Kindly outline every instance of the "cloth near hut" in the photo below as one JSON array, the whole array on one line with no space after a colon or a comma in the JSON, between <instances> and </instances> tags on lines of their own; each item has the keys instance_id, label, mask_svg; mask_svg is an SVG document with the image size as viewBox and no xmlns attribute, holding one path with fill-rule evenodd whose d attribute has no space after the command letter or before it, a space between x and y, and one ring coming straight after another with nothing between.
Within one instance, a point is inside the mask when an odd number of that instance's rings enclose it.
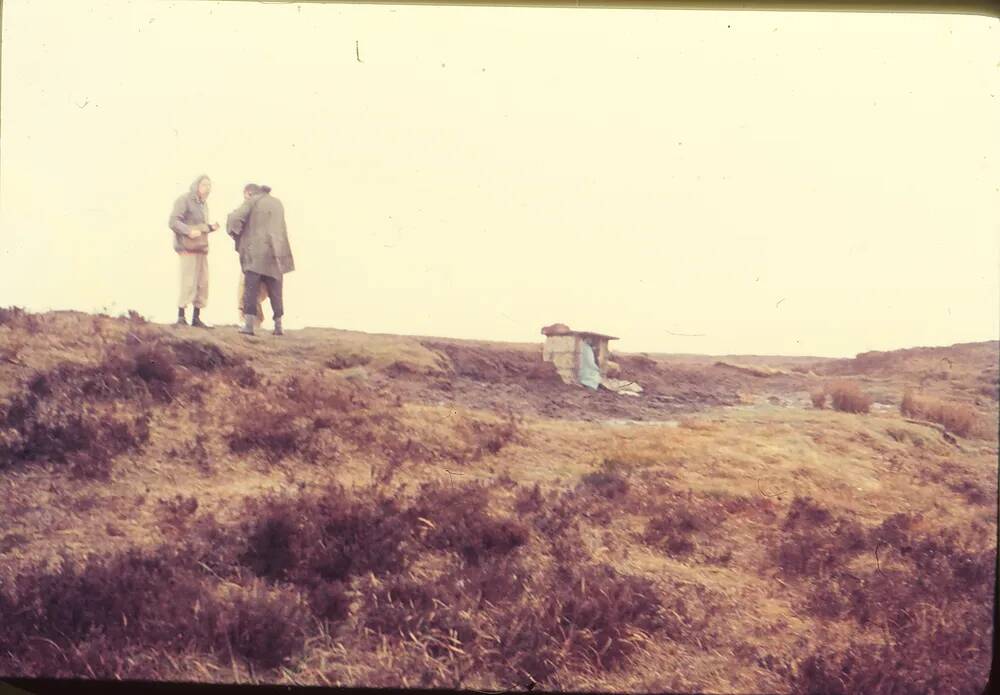
<instances>
[{"instance_id":1,"label":"cloth near hut","mask_svg":"<svg viewBox=\"0 0 1000 695\"><path fill-rule=\"evenodd\" d=\"M588 343L583 342L581 346L581 362L579 370L579 379L580 383L589 388L594 390L598 389L601 382L601 376L599 368L596 361L593 349Z\"/></svg>"},{"instance_id":2,"label":"cloth near hut","mask_svg":"<svg viewBox=\"0 0 1000 695\"><path fill-rule=\"evenodd\" d=\"M601 382L602 387L615 393L622 395L638 397L643 391L642 387L636 382L610 378L604 378Z\"/></svg>"}]
</instances>

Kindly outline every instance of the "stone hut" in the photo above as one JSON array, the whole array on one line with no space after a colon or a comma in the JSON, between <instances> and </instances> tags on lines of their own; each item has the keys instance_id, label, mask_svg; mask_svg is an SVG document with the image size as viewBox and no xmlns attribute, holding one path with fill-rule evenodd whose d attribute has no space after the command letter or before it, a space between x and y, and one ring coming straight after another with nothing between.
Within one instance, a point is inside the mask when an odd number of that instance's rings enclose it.
<instances>
[{"instance_id":1,"label":"stone hut","mask_svg":"<svg viewBox=\"0 0 1000 695\"><path fill-rule=\"evenodd\" d=\"M564 324L553 324L543 328L541 333L547 337L543 347L543 360L553 363L562 380L569 384L585 385L596 389L605 376L616 366L610 360L609 341L619 339L609 335L586 331L574 331ZM587 346L592 352L597 369L596 382L588 376Z\"/></svg>"}]
</instances>

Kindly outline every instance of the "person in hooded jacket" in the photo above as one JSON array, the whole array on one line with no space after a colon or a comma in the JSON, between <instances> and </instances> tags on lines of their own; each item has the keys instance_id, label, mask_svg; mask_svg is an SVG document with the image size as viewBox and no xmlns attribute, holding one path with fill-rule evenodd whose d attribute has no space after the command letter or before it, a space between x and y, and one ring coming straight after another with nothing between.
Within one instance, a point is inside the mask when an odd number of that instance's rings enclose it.
<instances>
[{"instance_id":1,"label":"person in hooded jacket","mask_svg":"<svg viewBox=\"0 0 1000 695\"><path fill-rule=\"evenodd\" d=\"M180 294L178 302L178 315L176 325L187 325L185 313L188 303L193 305L192 326L203 328L211 327L201 320L201 310L206 307L208 296L208 234L220 228L216 223L208 223L209 213L206 202L211 190L211 180L207 175L201 175L191 184L189 192L180 196L175 202L169 218L169 226L173 233L173 247L180 260Z\"/></svg>"},{"instance_id":2,"label":"person in hooded jacket","mask_svg":"<svg viewBox=\"0 0 1000 695\"><path fill-rule=\"evenodd\" d=\"M279 200L270 194L270 187L248 184L245 188L245 202L229 215L227 221L227 232L234 238L244 276L244 325L239 332L253 336L260 284L265 284L273 313L274 325L274 335L282 335L283 297L283 275L294 270L294 262L288 239L283 206Z\"/></svg>"}]
</instances>

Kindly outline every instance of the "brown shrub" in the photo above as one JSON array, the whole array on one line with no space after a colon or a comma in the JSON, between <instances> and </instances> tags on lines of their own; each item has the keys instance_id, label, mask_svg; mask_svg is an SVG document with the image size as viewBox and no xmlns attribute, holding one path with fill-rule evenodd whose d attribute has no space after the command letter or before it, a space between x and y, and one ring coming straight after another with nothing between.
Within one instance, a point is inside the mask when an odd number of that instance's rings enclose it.
<instances>
[{"instance_id":1,"label":"brown shrub","mask_svg":"<svg viewBox=\"0 0 1000 695\"><path fill-rule=\"evenodd\" d=\"M323 449L321 434L330 429L342 438L365 448L376 446L380 439L393 436L386 422L395 420L387 412L374 410L375 400L359 387L348 384L330 384L318 378L302 379L293 377L254 394L236 412L234 424L227 437L231 452L242 454L255 451L262 453L272 464L297 455L312 463L336 453L335 449Z\"/></svg>"},{"instance_id":2,"label":"brown shrub","mask_svg":"<svg viewBox=\"0 0 1000 695\"><path fill-rule=\"evenodd\" d=\"M695 546L692 536L709 530L718 524L718 520L711 519L693 510L683 506L679 506L662 510L647 523L643 537L646 543L665 550L674 555L684 555L694 550Z\"/></svg>"},{"instance_id":3,"label":"brown shrub","mask_svg":"<svg viewBox=\"0 0 1000 695\"><path fill-rule=\"evenodd\" d=\"M559 685L555 675L562 669L598 672L619 668L655 634L680 635L703 629L699 609L687 605L688 598L674 597L668 621L657 589L647 580L618 573L608 566L592 566L575 530L575 520L591 499L573 491L551 501L537 488L525 496L537 510L525 512L539 525L561 530L552 538L552 564L528 565L516 551L530 536L521 524L489 514L490 487L473 485L456 488L428 483L408 503L396 493L375 488L350 496L340 486L291 498L271 497L246 503L244 523L221 526L209 515L198 516L191 498L165 500L159 507L162 516L180 518L186 529L180 548L122 559L98 558L81 568L36 573L21 580L17 594L0 590L0 673L123 677L162 673L144 656L209 654L228 662L230 652L260 668L276 668L300 653L313 618L337 624L348 619L403 650L415 648L428 663L396 662L417 667L427 685L460 682L470 673L491 673L515 688L532 682ZM410 563L430 552L448 561L431 582L407 573ZM361 593L355 615L348 585ZM412 673L394 672L385 677L408 678ZM365 646L369 637L363 632L357 636Z\"/></svg>"},{"instance_id":4,"label":"brown shrub","mask_svg":"<svg viewBox=\"0 0 1000 695\"><path fill-rule=\"evenodd\" d=\"M277 395L289 403L293 403L305 408L310 412L343 413L369 409L371 405L370 401L358 388L342 383L333 384L318 378L307 378L291 377L278 385Z\"/></svg>"},{"instance_id":5,"label":"brown shrub","mask_svg":"<svg viewBox=\"0 0 1000 695\"><path fill-rule=\"evenodd\" d=\"M547 495L539 491L540 503L538 511L528 512L530 521L537 531L540 538L544 539L550 545L553 556L568 561L573 557L582 561L589 557L581 544L576 542L579 538L579 523L584 514L592 505L592 498L575 490L565 490L561 492L553 492Z\"/></svg>"},{"instance_id":6,"label":"brown shrub","mask_svg":"<svg viewBox=\"0 0 1000 695\"><path fill-rule=\"evenodd\" d=\"M814 408L821 409L825 407L827 396L827 392L822 389L811 391L810 395L811 401Z\"/></svg>"},{"instance_id":7,"label":"brown shrub","mask_svg":"<svg viewBox=\"0 0 1000 695\"><path fill-rule=\"evenodd\" d=\"M212 460L210 458L207 445L209 440L207 433L203 430L199 430L191 441L182 446L180 450L176 449L170 449L170 455L180 457L191 464L204 474L210 474L213 470Z\"/></svg>"},{"instance_id":8,"label":"brown shrub","mask_svg":"<svg viewBox=\"0 0 1000 695\"><path fill-rule=\"evenodd\" d=\"M454 648L470 648L476 640L478 633L467 613L463 614L462 607L463 597L454 585L430 585L400 576L393 576L366 596L366 609L360 622L364 627L398 641L409 640L411 634L424 644L427 651L432 657L439 658L449 656Z\"/></svg>"},{"instance_id":9,"label":"brown shrub","mask_svg":"<svg viewBox=\"0 0 1000 695\"><path fill-rule=\"evenodd\" d=\"M0 430L8 431L0 442L0 469L19 462L44 461L72 466L81 477L107 478L113 458L125 452L141 450L149 438L150 413L146 411L132 416L122 415L112 412L98 412L71 394L61 393L54 395L51 389L58 388L58 381L43 376L32 381L27 395L17 396L0 407Z\"/></svg>"},{"instance_id":10,"label":"brown shrub","mask_svg":"<svg viewBox=\"0 0 1000 695\"><path fill-rule=\"evenodd\" d=\"M134 357L136 374L146 382L161 382L165 384L172 384L176 379L174 355L161 345L152 345L144 345L136 350Z\"/></svg>"},{"instance_id":11,"label":"brown shrub","mask_svg":"<svg viewBox=\"0 0 1000 695\"><path fill-rule=\"evenodd\" d=\"M193 496L186 496L179 494L172 498L164 499L159 499L158 513L161 524L168 526L179 527L183 527L190 518L197 511L199 504L197 498Z\"/></svg>"},{"instance_id":12,"label":"brown shrub","mask_svg":"<svg viewBox=\"0 0 1000 695\"><path fill-rule=\"evenodd\" d=\"M623 466L612 459L606 459L599 470L588 473L582 476L579 488L610 500L623 498L629 493L630 485L623 471Z\"/></svg>"},{"instance_id":13,"label":"brown shrub","mask_svg":"<svg viewBox=\"0 0 1000 695\"><path fill-rule=\"evenodd\" d=\"M900 572L887 572L872 579L876 586L861 585L851 591L849 601L864 602L864 610L851 609L863 624L871 623L880 627L889 639L878 645L854 644L841 654L825 648L800 660L792 679L793 692L810 693L873 693L877 694L931 692L974 693L982 692L989 672L991 654L989 638L992 611L979 594L971 600L945 599L920 592L917 596L899 588L907 586L906 578ZM892 599L901 593L901 599Z\"/></svg>"},{"instance_id":14,"label":"brown shrub","mask_svg":"<svg viewBox=\"0 0 1000 695\"><path fill-rule=\"evenodd\" d=\"M975 483L967 480L946 483L950 489L959 494L964 495L969 504L981 506L993 506L996 502L996 497L988 494L982 487Z\"/></svg>"},{"instance_id":15,"label":"brown shrub","mask_svg":"<svg viewBox=\"0 0 1000 695\"><path fill-rule=\"evenodd\" d=\"M12 306L10 307L0 307L0 325L8 325L12 324L27 313L19 307Z\"/></svg>"},{"instance_id":16,"label":"brown shrub","mask_svg":"<svg viewBox=\"0 0 1000 695\"><path fill-rule=\"evenodd\" d=\"M253 389L259 387L261 383L260 375L249 365L240 365L229 368L229 378L240 387L246 389Z\"/></svg>"},{"instance_id":17,"label":"brown shrub","mask_svg":"<svg viewBox=\"0 0 1000 695\"><path fill-rule=\"evenodd\" d=\"M271 669L302 649L307 615L296 593L254 585L229 598L220 598L213 589L214 578L197 570L191 556L173 549L145 553L131 551L119 557L91 559L85 563L67 564L52 573L38 568L18 575L12 593L0 592L0 609L6 618L0 626L0 673L88 677L137 675L128 656L135 649L161 649L177 653L196 651L228 657L229 649L260 667ZM52 651L38 651L38 641L54 647ZM67 663L68 653L76 657Z\"/></svg>"},{"instance_id":18,"label":"brown shrub","mask_svg":"<svg viewBox=\"0 0 1000 695\"><path fill-rule=\"evenodd\" d=\"M350 354L339 354L326 361L325 366L332 370L344 370L362 366L366 366L371 363L371 357L366 355Z\"/></svg>"},{"instance_id":19,"label":"brown shrub","mask_svg":"<svg viewBox=\"0 0 1000 695\"><path fill-rule=\"evenodd\" d=\"M979 387L977 393L987 397L995 401L1000 400L1000 389L996 386L984 385Z\"/></svg>"},{"instance_id":20,"label":"brown shrub","mask_svg":"<svg viewBox=\"0 0 1000 695\"><path fill-rule=\"evenodd\" d=\"M346 619L349 615L350 600L347 594L347 587L343 582L337 581L320 582L309 591L309 603L314 614L321 619L332 622L338 622Z\"/></svg>"},{"instance_id":21,"label":"brown shrub","mask_svg":"<svg viewBox=\"0 0 1000 695\"><path fill-rule=\"evenodd\" d=\"M92 677L99 674L117 677L131 668L124 658L135 644L145 649L162 648L178 651L193 648L210 651L216 648L221 615L198 575L176 554L163 552L150 556L133 551L118 558L96 558L84 564L66 564L55 572L33 569L18 576L11 594L0 598L0 606L5 618L0 625L0 672L21 675ZM48 644L52 649L38 649L40 643Z\"/></svg>"},{"instance_id":22,"label":"brown shrub","mask_svg":"<svg viewBox=\"0 0 1000 695\"><path fill-rule=\"evenodd\" d=\"M148 320L139 311L132 309L130 309L121 317L132 323L140 325L144 325L148 323Z\"/></svg>"},{"instance_id":23,"label":"brown shrub","mask_svg":"<svg viewBox=\"0 0 1000 695\"><path fill-rule=\"evenodd\" d=\"M486 606L494 608L510 605L525 593L526 584L532 575L530 571L516 556L502 555L486 556L476 564L466 564L452 574L449 580L461 588L467 597L472 608L477 611L481 610Z\"/></svg>"},{"instance_id":24,"label":"brown shrub","mask_svg":"<svg viewBox=\"0 0 1000 695\"><path fill-rule=\"evenodd\" d=\"M776 564L789 576L826 576L841 567L869 547L869 539L863 527L857 521L838 517L808 497L796 497L791 504L782 527L783 535L773 551Z\"/></svg>"},{"instance_id":25,"label":"brown shrub","mask_svg":"<svg viewBox=\"0 0 1000 695\"><path fill-rule=\"evenodd\" d=\"M317 496L294 499L267 498L249 503L248 511L253 520L247 529L247 546L240 559L260 577L284 580L311 587L319 581L345 581L349 576L372 572L379 574L400 571L404 563L403 542L413 535L414 527L411 517L391 498L374 493L368 500L348 497L342 488L334 486Z\"/></svg>"},{"instance_id":26,"label":"brown shrub","mask_svg":"<svg viewBox=\"0 0 1000 695\"><path fill-rule=\"evenodd\" d=\"M881 649L859 644L840 654L824 649L800 661L792 684L796 692L875 693L926 692L979 692L989 668L995 560L995 550L970 550L958 532L950 528L930 535L920 531L920 517L907 514L894 514L868 533L873 565L855 575L840 568L812 588L807 605L811 613L825 619L848 618L863 628L878 629L886 638Z\"/></svg>"},{"instance_id":27,"label":"brown shrub","mask_svg":"<svg viewBox=\"0 0 1000 695\"><path fill-rule=\"evenodd\" d=\"M901 413L905 416L913 418L925 419L942 425L949 431L960 436L966 437L972 434L978 424L979 418L977 413L973 407L967 404L950 402L928 397L917 396L910 391L905 391L900 406Z\"/></svg>"},{"instance_id":28,"label":"brown shrub","mask_svg":"<svg viewBox=\"0 0 1000 695\"><path fill-rule=\"evenodd\" d=\"M569 566L563 564L542 580L542 585L532 592L541 601L516 604L498 622L500 664L497 672L506 686L523 686L526 681L548 684L558 669L576 663L601 671L619 668L642 644L641 633L653 634L665 626L661 602L653 585L647 579L620 574L608 565Z\"/></svg>"},{"instance_id":29,"label":"brown shrub","mask_svg":"<svg viewBox=\"0 0 1000 695\"><path fill-rule=\"evenodd\" d=\"M38 316L27 311L19 307L12 306L5 308L0 308L0 325L6 325L14 329L19 329L33 335L39 333L41 329L41 322Z\"/></svg>"},{"instance_id":30,"label":"brown shrub","mask_svg":"<svg viewBox=\"0 0 1000 695\"><path fill-rule=\"evenodd\" d=\"M470 462L479 460L488 455L494 455L498 453L506 446L517 439L521 424L521 419L509 412L505 419L499 423L484 422L472 419L465 419L460 422L459 433L467 443L465 451L460 454L459 459L464 462Z\"/></svg>"},{"instance_id":31,"label":"brown shrub","mask_svg":"<svg viewBox=\"0 0 1000 695\"><path fill-rule=\"evenodd\" d=\"M531 488L525 487L519 488L515 499L514 508L520 514L535 513L540 511L544 505L545 499L539 483L535 483Z\"/></svg>"},{"instance_id":32,"label":"brown shrub","mask_svg":"<svg viewBox=\"0 0 1000 695\"><path fill-rule=\"evenodd\" d=\"M291 413L256 404L244 409L238 416L235 426L228 436L229 449L236 454L243 454L253 451L260 451L272 462L276 462L305 450L312 441L315 430L304 429L297 426Z\"/></svg>"},{"instance_id":33,"label":"brown shrub","mask_svg":"<svg viewBox=\"0 0 1000 695\"><path fill-rule=\"evenodd\" d=\"M280 579L284 578L300 561L298 546L296 535L305 532L298 525L298 520L291 505L276 503L268 504L264 503L257 513L258 519L250 532L245 553L241 559L247 565L259 576Z\"/></svg>"},{"instance_id":34,"label":"brown shrub","mask_svg":"<svg viewBox=\"0 0 1000 695\"><path fill-rule=\"evenodd\" d=\"M490 383L500 382L525 375L536 367L540 357L539 353L517 350L494 348L485 348L469 345L427 341L422 344L426 348L445 355L451 372L457 376Z\"/></svg>"},{"instance_id":35,"label":"brown shrub","mask_svg":"<svg viewBox=\"0 0 1000 695\"><path fill-rule=\"evenodd\" d=\"M236 366L240 361L230 356L217 345L196 340L187 339L170 341L167 345L174 354L176 364L206 372L210 372L226 367Z\"/></svg>"},{"instance_id":36,"label":"brown shrub","mask_svg":"<svg viewBox=\"0 0 1000 695\"><path fill-rule=\"evenodd\" d=\"M255 583L247 590L240 592L225 608L226 636L234 652L252 663L264 668L276 668L303 649L308 621L308 615L299 598L296 594Z\"/></svg>"},{"instance_id":37,"label":"brown shrub","mask_svg":"<svg viewBox=\"0 0 1000 695\"><path fill-rule=\"evenodd\" d=\"M507 554L528 541L528 530L521 523L507 519L497 519L485 512L489 507L489 491L484 485L476 483L459 486L445 486L438 483L425 483L408 511L415 520L425 519L428 527L424 534L424 542L429 547L439 550L450 550L458 553L469 563L475 565L488 557Z\"/></svg>"},{"instance_id":38,"label":"brown shrub","mask_svg":"<svg viewBox=\"0 0 1000 695\"><path fill-rule=\"evenodd\" d=\"M540 361L529 369L524 376L530 381L544 383L554 385L562 385L563 381L556 367L552 362Z\"/></svg>"},{"instance_id":39,"label":"brown shrub","mask_svg":"<svg viewBox=\"0 0 1000 695\"><path fill-rule=\"evenodd\" d=\"M853 413L868 413L873 402L872 398L863 392L857 382L843 381L831 385L829 392L833 408L839 411Z\"/></svg>"},{"instance_id":40,"label":"brown shrub","mask_svg":"<svg viewBox=\"0 0 1000 695\"><path fill-rule=\"evenodd\" d=\"M813 526L826 524L831 521L832 515L830 511L809 497L796 496L790 504L783 527L786 530L793 530L799 528L808 528Z\"/></svg>"},{"instance_id":41,"label":"brown shrub","mask_svg":"<svg viewBox=\"0 0 1000 695\"><path fill-rule=\"evenodd\" d=\"M673 555L682 555L690 553L695 547L690 535L699 529L694 516L682 510L676 515L665 515L651 520L647 523L643 538L646 543L663 549Z\"/></svg>"}]
</instances>

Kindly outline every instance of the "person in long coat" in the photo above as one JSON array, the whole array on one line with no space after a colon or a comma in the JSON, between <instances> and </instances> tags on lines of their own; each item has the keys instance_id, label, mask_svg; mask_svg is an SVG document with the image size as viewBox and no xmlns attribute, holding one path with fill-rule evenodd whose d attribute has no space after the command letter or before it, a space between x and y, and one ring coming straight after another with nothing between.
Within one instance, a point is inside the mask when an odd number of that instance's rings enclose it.
<instances>
[{"instance_id":1,"label":"person in long coat","mask_svg":"<svg viewBox=\"0 0 1000 695\"><path fill-rule=\"evenodd\" d=\"M259 286L256 308L254 319L254 328L259 329L264 321L263 302L269 298L266 284L262 281ZM242 325L245 320L246 315L244 311L245 297L245 275L241 272L239 276L237 299L238 323ZM244 190L244 201L249 200L252 196L262 192L261 187L256 184L248 184ZM238 236L235 240L237 254L239 251L239 239Z\"/></svg>"},{"instance_id":2,"label":"person in long coat","mask_svg":"<svg viewBox=\"0 0 1000 695\"><path fill-rule=\"evenodd\" d=\"M270 194L270 187L248 184L245 188L246 199L243 204L229 215L227 221L227 231L235 240L244 277L244 326L240 329L241 333L253 335L260 285L265 283L273 314L275 335L282 335L283 297L283 276L295 270L294 261L288 238L283 206L280 200Z\"/></svg>"}]
</instances>

